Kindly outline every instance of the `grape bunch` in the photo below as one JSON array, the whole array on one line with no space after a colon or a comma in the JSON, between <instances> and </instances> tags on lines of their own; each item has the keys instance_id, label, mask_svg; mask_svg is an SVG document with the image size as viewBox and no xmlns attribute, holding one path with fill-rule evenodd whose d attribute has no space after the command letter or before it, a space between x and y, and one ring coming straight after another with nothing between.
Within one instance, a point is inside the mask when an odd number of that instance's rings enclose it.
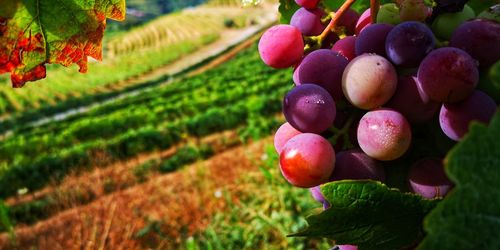
<instances>
[{"instance_id":1,"label":"grape bunch","mask_svg":"<svg viewBox=\"0 0 500 250\"><path fill-rule=\"evenodd\" d=\"M487 14L476 15L473 9L466 5L457 12L441 12L436 15L431 7L425 5L423 0L402 0L364 11L361 15L350 8L348 1L338 10L328 10L319 0L295 0L301 8L294 13L289 24L282 24L271 27L262 35L258 47L261 58L270 67L279 69L292 67L294 86L283 98L283 112L287 122L277 130L274 140L275 148L278 153L281 173L290 184L303 188L310 188L312 195L327 208L329 204L322 195L318 186L327 182L348 179L369 179L384 182L386 178L385 168L392 166L391 162L405 159L410 167L407 177L408 189L428 199L442 197L454 186L444 172L443 159L445 152L439 155L427 153L440 145L438 139L452 145L462 139L467 134L471 121L487 124L495 114L499 98L489 92L487 73L492 66L500 61L500 24L497 20L489 19ZM423 136L422 130L436 128L431 135ZM426 147L418 153L410 153Z\"/></svg>"}]
</instances>

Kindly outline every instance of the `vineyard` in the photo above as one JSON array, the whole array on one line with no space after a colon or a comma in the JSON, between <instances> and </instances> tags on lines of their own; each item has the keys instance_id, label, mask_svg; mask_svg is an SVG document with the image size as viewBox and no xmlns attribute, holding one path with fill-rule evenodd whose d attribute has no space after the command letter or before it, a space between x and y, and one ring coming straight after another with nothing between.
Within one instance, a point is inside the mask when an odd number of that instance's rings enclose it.
<instances>
[{"instance_id":1,"label":"vineyard","mask_svg":"<svg viewBox=\"0 0 500 250\"><path fill-rule=\"evenodd\" d=\"M90 99L95 100L95 96L105 96L110 93L129 88L137 88L140 82L131 80L135 77L171 63L180 58L221 39L221 35L230 36L227 32L233 32L258 23L260 16L270 12L262 7L247 8L243 9L241 6L214 1L210 3L160 17L130 31L122 33L104 41L104 61L100 63L91 62L88 69L93 75L81 75L72 68L66 68L58 66L49 67L47 74L51 77L36 84L28 84L23 90L13 89L9 86L7 79L3 74L0 79L0 118L31 111L35 109L48 110L63 103L70 103L83 99ZM190 23L189 30L184 25L185 23ZM56 108L65 109L69 107Z\"/></svg>"}]
</instances>

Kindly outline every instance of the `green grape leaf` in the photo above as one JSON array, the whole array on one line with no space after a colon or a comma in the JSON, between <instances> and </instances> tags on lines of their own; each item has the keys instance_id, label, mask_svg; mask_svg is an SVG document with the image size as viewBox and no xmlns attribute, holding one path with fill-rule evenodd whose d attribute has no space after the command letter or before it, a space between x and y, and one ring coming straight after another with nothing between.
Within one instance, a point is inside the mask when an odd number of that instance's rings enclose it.
<instances>
[{"instance_id":1,"label":"green grape leaf","mask_svg":"<svg viewBox=\"0 0 500 250\"><path fill-rule=\"evenodd\" d=\"M497 113L489 127L475 123L471 127L470 131L458 145L450 151L446 158L446 172L456 186L440 204L425 218L424 229L428 234L418 249L500 249L500 152L500 112Z\"/></svg>"},{"instance_id":2,"label":"green grape leaf","mask_svg":"<svg viewBox=\"0 0 500 250\"><path fill-rule=\"evenodd\" d=\"M290 23L291 18L295 12L296 10L300 8L300 6L296 4L297 3L293 0L280 0L279 10L280 16L280 23L282 23L286 24Z\"/></svg>"},{"instance_id":3,"label":"green grape leaf","mask_svg":"<svg viewBox=\"0 0 500 250\"><path fill-rule=\"evenodd\" d=\"M414 245L423 237L421 225L425 215L437 204L439 200L425 200L414 194L402 193L396 189L391 189L379 182L371 181L359 181L345 180L321 185L321 190L325 197L330 202L331 207L317 215L313 215L307 218L309 226L303 231L291 236L327 237L333 239L338 244L348 244L357 245L360 250L367 249L398 249Z\"/></svg>"},{"instance_id":4,"label":"green grape leaf","mask_svg":"<svg viewBox=\"0 0 500 250\"><path fill-rule=\"evenodd\" d=\"M13 87L21 87L28 81L32 81L44 78L46 74L45 63L56 63L66 66L76 63L80 68L80 72L87 72L87 55L100 61L102 57L102 39L106 23L106 17L118 20L123 20L125 16L125 0L34 0L30 1L22 0L0 0L0 74L10 72Z\"/></svg>"}]
</instances>

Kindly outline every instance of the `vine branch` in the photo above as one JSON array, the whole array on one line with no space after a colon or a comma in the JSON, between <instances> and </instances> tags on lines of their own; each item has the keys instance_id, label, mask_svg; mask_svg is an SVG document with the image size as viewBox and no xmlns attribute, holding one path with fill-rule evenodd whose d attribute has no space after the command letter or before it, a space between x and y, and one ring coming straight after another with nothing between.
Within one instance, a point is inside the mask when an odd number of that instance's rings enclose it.
<instances>
[{"instance_id":1,"label":"vine branch","mask_svg":"<svg viewBox=\"0 0 500 250\"><path fill-rule=\"evenodd\" d=\"M338 10L338 11L334 13L332 19L328 25L325 29L318 37L319 42L321 43L330 33L330 32L334 31L340 19L344 14L352 5L356 0L348 0L343 3L343 4Z\"/></svg>"}]
</instances>

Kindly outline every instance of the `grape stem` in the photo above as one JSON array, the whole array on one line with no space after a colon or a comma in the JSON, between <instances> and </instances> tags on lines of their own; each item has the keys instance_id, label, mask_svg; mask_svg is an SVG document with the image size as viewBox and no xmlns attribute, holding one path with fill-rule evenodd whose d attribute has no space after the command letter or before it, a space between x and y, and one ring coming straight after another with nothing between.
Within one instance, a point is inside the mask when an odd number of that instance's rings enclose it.
<instances>
[{"instance_id":1,"label":"grape stem","mask_svg":"<svg viewBox=\"0 0 500 250\"><path fill-rule=\"evenodd\" d=\"M356 0L346 0L343 4L338 10L337 12L331 14L333 14L333 15L332 19L328 25L325 29L318 37L319 43L322 43L330 33L330 32L334 31L340 19L344 14L352 5Z\"/></svg>"},{"instance_id":2,"label":"grape stem","mask_svg":"<svg viewBox=\"0 0 500 250\"><path fill-rule=\"evenodd\" d=\"M378 13L380 6L380 1L378 0L370 0L370 14L372 23L376 23L376 21Z\"/></svg>"}]
</instances>

